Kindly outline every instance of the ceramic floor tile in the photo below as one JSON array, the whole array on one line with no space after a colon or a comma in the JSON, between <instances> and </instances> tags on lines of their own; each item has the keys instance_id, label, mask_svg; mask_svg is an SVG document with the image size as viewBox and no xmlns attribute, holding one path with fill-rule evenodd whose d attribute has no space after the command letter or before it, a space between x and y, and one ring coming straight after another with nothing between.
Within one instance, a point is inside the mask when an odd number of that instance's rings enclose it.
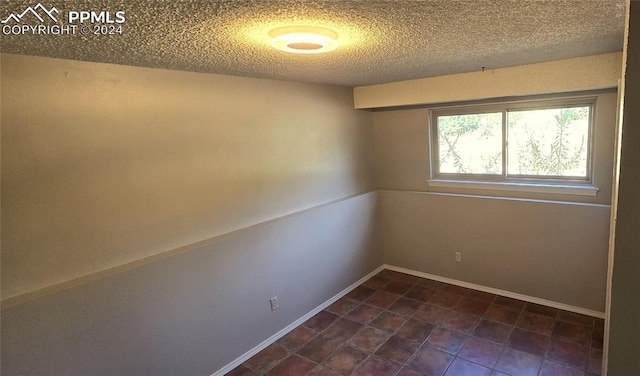
<instances>
[{"instance_id":1,"label":"ceramic floor tile","mask_svg":"<svg viewBox=\"0 0 640 376\"><path fill-rule=\"evenodd\" d=\"M349 298L360 301L364 301L365 300L376 292L376 290L365 286L360 285L345 296Z\"/></svg>"},{"instance_id":2,"label":"ceramic floor tile","mask_svg":"<svg viewBox=\"0 0 640 376\"><path fill-rule=\"evenodd\" d=\"M467 337L466 335L450 330L442 328L439 328L431 334L428 339L427 343L432 346L440 349L452 355L456 355L466 341Z\"/></svg>"},{"instance_id":3,"label":"ceramic floor tile","mask_svg":"<svg viewBox=\"0 0 640 376\"><path fill-rule=\"evenodd\" d=\"M409 362L408 367L424 375L433 376L442 376L455 357L442 351L428 346L424 346L417 351Z\"/></svg>"},{"instance_id":4,"label":"ceramic floor tile","mask_svg":"<svg viewBox=\"0 0 640 376\"><path fill-rule=\"evenodd\" d=\"M527 304L523 301L511 298L501 296L497 296L493 303L495 304L507 306L512 308L521 309Z\"/></svg>"},{"instance_id":5,"label":"ceramic floor tile","mask_svg":"<svg viewBox=\"0 0 640 376\"><path fill-rule=\"evenodd\" d=\"M307 374L307 376L340 376L340 374L324 366L320 365L317 366L317 367L313 369L310 373Z\"/></svg>"},{"instance_id":6,"label":"ceramic floor tile","mask_svg":"<svg viewBox=\"0 0 640 376\"><path fill-rule=\"evenodd\" d=\"M400 298L394 303L389 307L388 306L387 310L401 315L407 316L411 316L420 309L423 304L421 301L410 299L404 298Z\"/></svg>"},{"instance_id":7,"label":"ceramic floor tile","mask_svg":"<svg viewBox=\"0 0 640 376\"><path fill-rule=\"evenodd\" d=\"M333 313L329 312L325 310L320 312L302 324L303 325L318 332L323 330L326 328L339 318L339 316Z\"/></svg>"},{"instance_id":8,"label":"ceramic floor tile","mask_svg":"<svg viewBox=\"0 0 640 376\"><path fill-rule=\"evenodd\" d=\"M557 319L559 320L575 324L583 325L589 327L593 327L596 318L576 313L561 310L558 312Z\"/></svg>"},{"instance_id":9,"label":"ceramic floor tile","mask_svg":"<svg viewBox=\"0 0 640 376\"><path fill-rule=\"evenodd\" d=\"M386 331L393 332L397 331L407 320L407 318L390 312L384 312L369 324L372 326Z\"/></svg>"},{"instance_id":10,"label":"ceramic floor tile","mask_svg":"<svg viewBox=\"0 0 640 376\"><path fill-rule=\"evenodd\" d=\"M520 315L522 310L518 308L514 308L509 306L496 304L492 304L484 315L483 317L489 320L501 322L507 324L512 325L516 323Z\"/></svg>"},{"instance_id":11,"label":"ceramic floor tile","mask_svg":"<svg viewBox=\"0 0 640 376\"><path fill-rule=\"evenodd\" d=\"M494 342L502 345L506 343L512 331L512 327L501 323L482 319L475 328L473 332L474 336Z\"/></svg>"},{"instance_id":12,"label":"ceramic floor tile","mask_svg":"<svg viewBox=\"0 0 640 376\"><path fill-rule=\"evenodd\" d=\"M367 358L368 354L353 347L347 345L339 349L335 352L327 359L324 361L323 365L336 371L344 375L349 375Z\"/></svg>"},{"instance_id":13,"label":"ceramic floor tile","mask_svg":"<svg viewBox=\"0 0 640 376\"><path fill-rule=\"evenodd\" d=\"M394 280L390 282L381 289L383 291L395 294L400 294L400 295L404 294L411 289L414 285L410 283Z\"/></svg>"},{"instance_id":14,"label":"ceramic floor tile","mask_svg":"<svg viewBox=\"0 0 640 376\"><path fill-rule=\"evenodd\" d=\"M527 303L524 309L525 311L555 318L557 314L558 310L558 309L538 304L532 303Z\"/></svg>"},{"instance_id":15,"label":"ceramic floor tile","mask_svg":"<svg viewBox=\"0 0 640 376\"><path fill-rule=\"evenodd\" d=\"M414 319L410 319L397 331L396 335L403 338L417 342L423 342L431 333L436 327L426 322Z\"/></svg>"},{"instance_id":16,"label":"ceramic floor tile","mask_svg":"<svg viewBox=\"0 0 640 376\"><path fill-rule=\"evenodd\" d=\"M468 361L460 358L456 358L452 363L446 372L445 376L489 376L491 372L490 369L474 363Z\"/></svg>"},{"instance_id":17,"label":"ceramic floor tile","mask_svg":"<svg viewBox=\"0 0 640 376\"><path fill-rule=\"evenodd\" d=\"M393 279L398 281L405 282L412 284L416 284L422 280L422 278L415 276L403 273L398 272L394 277Z\"/></svg>"},{"instance_id":18,"label":"ceramic floor tile","mask_svg":"<svg viewBox=\"0 0 640 376\"><path fill-rule=\"evenodd\" d=\"M343 342L339 340L325 336L321 334L311 340L297 351L297 353L317 363L320 363L341 346Z\"/></svg>"},{"instance_id":19,"label":"ceramic floor tile","mask_svg":"<svg viewBox=\"0 0 640 376\"><path fill-rule=\"evenodd\" d=\"M436 289L430 287L417 285L411 288L405 295L408 298L418 300L424 302L428 301L432 297L434 296L437 291Z\"/></svg>"},{"instance_id":20,"label":"ceramic floor tile","mask_svg":"<svg viewBox=\"0 0 640 376\"><path fill-rule=\"evenodd\" d=\"M526 352L519 351L514 349L506 348L501 355L495 367L495 370L514 376L537 376L542 361L542 358Z\"/></svg>"},{"instance_id":21,"label":"ceramic floor tile","mask_svg":"<svg viewBox=\"0 0 640 376\"><path fill-rule=\"evenodd\" d=\"M604 320L579 314L435 281L393 271L384 270L230 372L229 376L488 376L601 376Z\"/></svg>"},{"instance_id":22,"label":"ceramic floor tile","mask_svg":"<svg viewBox=\"0 0 640 376\"><path fill-rule=\"evenodd\" d=\"M454 310L465 313L480 316L484 315L491 303L485 301L474 299L467 296L454 308Z\"/></svg>"},{"instance_id":23,"label":"ceramic floor tile","mask_svg":"<svg viewBox=\"0 0 640 376\"><path fill-rule=\"evenodd\" d=\"M551 335L554 325L554 319L548 316L545 316L528 312L523 312L519 318L516 325L517 327L538 333L546 335Z\"/></svg>"},{"instance_id":24,"label":"ceramic floor tile","mask_svg":"<svg viewBox=\"0 0 640 376\"><path fill-rule=\"evenodd\" d=\"M590 353L588 369L589 372L594 374L599 375L602 373L602 359L603 355L602 350L595 349L591 349Z\"/></svg>"},{"instance_id":25,"label":"ceramic floor tile","mask_svg":"<svg viewBox=\"0 0 640 376\"><path fill-rule=\"evenodd\" d=\"M538 376L585 376L585 372L574 368L569 367L565 365L548 360L544 360L540 371Z\"/></svg>"},{"instance_id":26,"label":"ceramic floor tile","mask_svg":"<svg viewBox=\"0 0 640 376\"><path fill-rule=\"evenodd\" d=\"M589 354L586 347L581 346L577 344L556 339L552 339L547 355L548 359L556 361L581 369L585 369L587 364Z\"/></svg>"},{"instance_id":27,"label":"ceramic floor tile","mask_svg":"<svg viewBox=\"0 0 640 376\"><path fill-rule=\"evenodd\" d=\"M397 376L423 376L423 375L409 368L405 367L403 367L399 373L398 372Z\"/></svg>"},{"instance_id":28,"label":"ceramic floor tile","mask_svg":"<svg viewBox=\"0 0 640 376\"><path fill-rule=\"evenodd\" d=\"M387 308L397 300L400 298L400 295L394 294L389 293L381 291L377 291L371 296L365 300L365 303L374 306L382 308Z\"/></svg>"},{"instance_id":29,"label":"ceramic floor tile","mask_svg":"<svg viewBox=\"0 0 640 376\"><path fill-rule=\"evenodd\" d=\"M442 290L448 292L464 296L473 290L467 288L455 285L449 284L445 284L442 288Z\"/></svg>"},{"instance_id":30,"label":"ceramic floor tile","mask_svg":"<svg viewBox=\"0 0 640 376\"><path fill-rule=\"evenodd\" d=\"M475 299L482 300L487 302L492 303L496 297L496 295L494 294L476 290L472 290L467 293L466 297L474 298Z\"/></svg>"},{"instance_id":31,"label":"ceramic floor tile","mask_svg":"<svg viewBox=\"0 0 640 376\"><path fill-rule=\"evenodd\" d=\"M442 282L428 279L424 279L419 282L418 281L418 285L423 286L425 286L438 290L442 289L446 284Z\"/></svg>"},{"instance_id":32,"label":"ceramic floor tile","mask_svg":"<svg viewBox=\"0 0 640 376\"><path fill-rule=\"evenodd\" d=\"M446 328L467 334L471 333L481 317L474 315L472 315L456 311L453 311L448 314L441 325Z\"/></svg>"},{"instance_id":33,"label":"ceramic floor tile","mask_svg":"<svg viewBox=\"0 0 640 376\"><path fill-rule=\"evenodd\" d=\"M350 337L360 330L363 326L362 324L346 318L340 318L332 324L326 329L322 332L324 335L344 341L348 340Z\"/></svg>"},{"instance_id":34,"label":"ceramic floor tile","mask_svg":"<svg viewBox=\"0 0 640 376\"><path fill-rule=\"evenodd\" d=\"M378 277L385 278L390 280L394 278L399 272L394 271L387 269L385 269L381 271L376 275Z\"/></svg>"},{"instance_id":35,"label":"ceramic floor tile","mask_svg":"<svg viewBox=\"0 0 640 376\"><path fill-rule=\"evenodd\" d=\"M584 346L590 346L591 339L592 335L592 328L581 325L575 324L570 323L562 321L556 321L553 331L553 336L558 337L564 340L577 343Z\"/></svg>"},{"instance_id":36,"label":"ceramic floor tile","mask_svg":"<svg viewBox=\"0 0 640 376\"><path fill-rule=\"evenodd\" d=\"M292 354L269 371L264 376L298 376L305 375L316 367L315 363L305 358L295 354Z\"/></svg>"},{"instance_id":37,"label":"ceramic floor tile","mask_svg":"<svg viewBox=\"0 0 640 376\"><path fill-rule=\"evenodd\" d=\"M429 304L424 304L414 315L415 318L428 322L434 325L440 325L444 320L447 314L452 310Z\"/></svg>"},{"instance_id":38,"label":"ceramic floor tile","mask_svg":"<svg viewBox=\"0 0 640 376\"><path fill-rule=\"evenodd\" d=\"M399 364L403 364L409 360L409 359L420 346L420 343L402 338L397 336L393 336L377 350L376 355L380 357L394 362Z\"/></svg>"},{"instance_id":39,"label":"ceramic floor tile","mask_svg":"<svg viewBox=\"0 0 640 376\"><path fill-rule=\"evenodd\" d=\"M360 368L355 371L354 376L394 376L400 368L400 366L394 363L375 357L370 357Z\"/></svg>"},{"instance_id":40,"label":"ceramic floor tile","mask_svg":"<svg viewBox=\"0 0 640 376\"><path fill-rule=\"evenodd\" d=\"M441 290L434 295L431 299L429 299L427 303L445 308L452 308L456 306L463 298L463 296L444 291Z\"/></svg>"},{"instance_id":41,"label":"ceramic floor tile","mask_svg":"<svg viewBox=\"0 0 640 376\"><path fill-rule=\"evenodd\" d=\"M228 376L259 376L259 374L249 369L242 365L241 365L225 375Z\"/></svg>"},{"instance_id":42,"label":"ceramic floor tile","mask_svg":"<svg viewBox=\"0 0 640 376\"><path fill-rule=\"evenodd\" d=\"M344 315L360 304L360 302L349 298L343 297L325 309L328 311L334 313L338 315Z\"/></svg>"},{"instance_id":43,"label":"ceramic floor tile","mask_svg":"<svg viewBox=\"0 0 640 376\"><path fill-rule=\"evenodd\" d=\"M272 344L267 347L246 361L243 365L248 368L258 373L264 373L272 368L289 355L289 352L284 347L277 344Z\"/></svg>"},{"instance_id":44,"label":"ceramic floor tile","mask_svg":"<svg viewBox=\"0 0 640 376\"><path fill-rule=\"evenodd\" d=\"M494 367L496 362L503 350L503 346L475 337L470 337L468 341L464 345L458 354L459 357L472 361L490 368Z\"/></svg>"},{"instance_id":45,"label":"ceramic floor tile","mask_svg":"<svg viewBox=\"0 0 640 376\"><path fill-rule=\"evenodd\" d=\"M375 289L380 289L390 281L391 280L377 275L371 278L365 282L364 281L363 286Z\"/></svg>"},{"instance_id":46,"label":"ceramic floor tile","mask_svg":"<svg viewBox=\"0 0 640 376\"><path fill-rule=\"evenodd\" d=\"M293 330L283 337L279 339L276 343L283 346L289 351L293 351L308 342L312 338L318 334L317 332L311 329L304 326L299 326Z\"/></svg>"},{"instance_id":47,"label":"ceramic floor tile","mask_svg":"<svg viewBox=\"0 0 640 376\"><path fill-rule=\"evenodd\" d=\"M364 324L368 324L370 322L374 320L381 314L383 310L381 308L368 305L363 303L356 307L351 311L345 315L345 317L357 322Z\"/></svg>"},{"instance_id":48,"label":"ceramic floor tile","mask_svg":"<svg viewBox=\"0 0 640 376\"><path fill-rule=\"evenodd\" d=\"M368 326L363 328L357 333L349 339L349 343L353 346L368 352L373 352L390 338L391 333L372 327Z\"/></svg>"},{"instance_id":49,"label":"ceramic floor tile","mask_svg":"<svg viewBox=\"0 0 640 376\"><path fill-rule=\"evenodd\" d=\"M603 350L603 344L604 330L602 329L594 329L592 334L591 347Z\"/></svg>"},{"instance_id":50,"label":"ceramic floor tile","mask_svg":"<svg viewBox=\"0 0 640 376\"><path fill-rule=\"evenodd\" d=\"M527 352L539 356L544 356L548 347L550 337L538 333L530 332L517 328L513 330L510 338L507 343L507 347L513 348L518 350Z\"/></svg>"}]
</instances>

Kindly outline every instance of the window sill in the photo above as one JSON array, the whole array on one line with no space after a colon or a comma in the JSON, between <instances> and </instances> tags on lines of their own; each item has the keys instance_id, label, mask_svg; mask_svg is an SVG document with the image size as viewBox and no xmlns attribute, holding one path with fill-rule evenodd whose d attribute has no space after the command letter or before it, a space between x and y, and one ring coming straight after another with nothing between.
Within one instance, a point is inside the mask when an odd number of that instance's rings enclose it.
<instances>
[{"instance_id":1,"label":"window sill","mask_svg":"<svg viewBox=\"0 0 640 376\"><path fill-rule=\"evenodd\" d=\"M427 180L428 186L435 187L472 189L474 189L520 192L537 193L589 196L595 197L600 188L589 185L561 185L551 184L529 183L497 182L463 181L457 180Z\"/></svg>"}]
</instances>

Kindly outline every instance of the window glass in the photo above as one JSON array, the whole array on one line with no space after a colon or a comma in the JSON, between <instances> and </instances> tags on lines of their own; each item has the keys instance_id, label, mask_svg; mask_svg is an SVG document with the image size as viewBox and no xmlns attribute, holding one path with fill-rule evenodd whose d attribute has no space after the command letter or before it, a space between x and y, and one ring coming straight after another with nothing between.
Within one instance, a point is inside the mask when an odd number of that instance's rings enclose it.
<instances>
[{"instance_id":1,"label":"window glass","mask_svg":"<svg viewBox=\"0 0 640 376\"><path fill-rule=\"evenodd\" d=\"M437 120L438 124L437 129L440 169L440 173L477 174L502 175L502 113L497 113L490 113L459 115L439 116Z\"/></svg>"},{"instance_id":2,"label":"window glass","mask_svg":"<svg viewBox=\"0 0 640 376\"><path fill-rule=\"evenodd\" d=\"M522 181L533 182L537 180L561 184L576 183L580 180L589 181L590 175L592 113L594 98L562 98L557 101L551 100L536 102L519 102L446 108L432 111L432 130L431 147L434 164L433 178L486 181Z\"/></svg>"},{"instance_id":3,"label":"window glass","mask_svg":"<svg viewBox=\"0 0 640 376\"><path fill-rule=\"evenodd\" d=\"M587 177L587 146L589 131L589 106L536 110L510 111L508 115L508 174L513 175L576 177Z\"/></svg>"}]
</instances>

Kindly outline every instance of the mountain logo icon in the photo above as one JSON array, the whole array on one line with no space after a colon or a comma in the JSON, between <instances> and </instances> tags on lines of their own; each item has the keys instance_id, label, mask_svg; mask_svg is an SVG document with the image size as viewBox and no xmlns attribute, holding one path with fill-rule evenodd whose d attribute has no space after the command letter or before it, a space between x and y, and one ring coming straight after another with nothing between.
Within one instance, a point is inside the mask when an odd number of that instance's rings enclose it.
<instances>
[{"instance_id":1,"label":"mountain logo icon","mask_svg":"<svg viewBox=\"0 0 640 376\"><path fill-rule=\"evenodd\" d=\"M45 15L55 22L57 23L58 21L54 14L60 13L58 9L54 7L48 9L40 3L32 7L30 6L20 13L15 12L10 14L7 18L1 21L2 24L5 24L12 20L17 23L21 22L22 18L30 14L37 18L40 22L44 22L45 18L41 14Z\"/></svg>"}]
</instances>

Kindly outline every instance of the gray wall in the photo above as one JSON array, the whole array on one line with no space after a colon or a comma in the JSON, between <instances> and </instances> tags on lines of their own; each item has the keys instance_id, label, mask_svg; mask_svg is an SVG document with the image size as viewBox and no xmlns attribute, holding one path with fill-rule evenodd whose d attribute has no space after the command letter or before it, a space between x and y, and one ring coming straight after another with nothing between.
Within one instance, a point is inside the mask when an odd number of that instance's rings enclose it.
<instances>
[{"instance_id":1,"label":"gray wall","mask_svg":"<svg viewBox=\"0 0 640 376\"><path fill-rule=\"evenodd\" d=\"M382 264L374 239L376 194L372 192L246 230L211 244L45 297L2 310L2 375L132 375L210 375ZM268 298L278 295L281 308L271 313Z\"/></svg>"},{"instance_id":2,"label":"gray wall","mask_svg":"<svg viewBox=\"0 0 640 376\"><path fill-rule=\"evenodd\" d=\"M382 252L374 231L377 194L373 191L371 114L353 110L351 90L346 88L111 65L2 54L2 182L2 375L210 375L382 264ZM270 312L268 298L279 296L281 309ZM16 305L3 304L40 293L44 296ZM57 286L67 286L78 278L85 282L57 293ZM174 250L196 243L200 245L178 252Z\"/></svg>"},{"instance_id":3,"label":"gray wall","mask_svg":"<svg viewBox=\"0 0 640 376\"><path fill-rule=\"evenodd\" d=\"M388 264L566 304L600 312L604 311L606 285L609 207L602 205L586 205L416 192L394 191L380 191L380 208L385 259ZM454 259L454 252L461 252L463 262L457 263Z\"/></svg>"},{"instance_id":4,"label":"gray wall","mask_svg":"<svg viewBox=\"0 0 640 376\"><path fill-rule=\"evenodd\" d=\"M627 49L627 66L625 79L624 108L620 168L619 191L617 211L617 221L615 231L615 241L610 320L610 329L608 363L608 375L613 376L640 375L640 359L639 355L640 343L640 214L640 109L638 105L640 101L640 2L632 0L630 10L629 33Z\"/></svg>"},{"instance_id":5,"label":"gray wall","mask_svg":"<svg viewBox=\"0 0 640 376\"><path fill-rule=\"evenodd\" d=\"M380 199L385 262L389 264L567 304L604 313L605 300L611 187L616 111L616 93L606 93L598 96L596 112L594 184L600 188L596 197L539 194L535 195L509 192L433 188L428 186L429 172L428 109L415 109L375 112L373 118L377 185L382 189ZM455 251L461 252L463 261L459 265L453 261ZM505 199L508 197L533 197L538 200Z\"/></svg>"}]
</instances>

